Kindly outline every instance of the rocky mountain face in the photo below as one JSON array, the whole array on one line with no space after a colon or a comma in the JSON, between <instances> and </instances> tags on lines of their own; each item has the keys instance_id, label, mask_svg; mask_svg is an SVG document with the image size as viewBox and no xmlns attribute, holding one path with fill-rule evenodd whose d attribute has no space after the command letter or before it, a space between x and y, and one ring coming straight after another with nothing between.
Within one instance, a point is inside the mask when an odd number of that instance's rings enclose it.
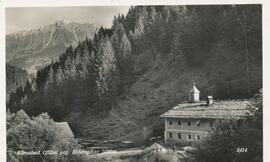
<instances>
[{"instance_id":1,"label":"rocky mountain face","mask_svg":"<svg viewBox=\"0 0 270 162\"><path fill-rule=\"evenodd\" d=\"M76 46L79 41L83 40L87 37L92 38L96 28L93 24L85 23L86 24L81 24L73 22L69 23L62 20L55 23L44 26L38 29L27 31L22 31L17 33L6 35L6 61L10 64L21 68L27 70L28 73L35 73L38 69L47 65L53 60L54 61L58 60L59 56L63 53L68 46Z\"/></svg>"}]
</instances>

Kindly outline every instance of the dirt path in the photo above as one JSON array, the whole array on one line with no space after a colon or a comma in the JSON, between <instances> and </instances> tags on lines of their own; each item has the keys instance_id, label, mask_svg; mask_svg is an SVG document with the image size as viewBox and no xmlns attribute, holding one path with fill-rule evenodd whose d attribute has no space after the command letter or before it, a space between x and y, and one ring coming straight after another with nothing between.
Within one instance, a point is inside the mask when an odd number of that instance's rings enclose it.
<instances>
[{"instance_id":1,"label":"dirt path","mask_svg":"<svg viewBox=\"0 0 270 162\"><path fill-rule=\"evenodd\" d=\"M105 152L97 155L95 155L100 157L104 156L108 157L109 156L131 156L142 153L142 150L140 149L136 150L126 150L122 151L110 152Z\"/></svg>"},{"instance_id":2,"label":"dirt path","mask_svg":"<svg viewBox=\"0 0 270 162\"><path fill-rule=\"evenodd\" d=\"M122 119L116 115L111 111L110 110L110 114L114 117L121 121L121 122L127 126L127 123Z\"/></svg>"},{"instance_id":3,"label":"dirt path","mask_svg":"<svg viewBox=\"0 0 270 162\"><path fill-rule=\"evenodd\" d=\"M141 132L141 136L140 138L144 140L148 137L151 132L151 131L147 126L143 126L138 124L134 122L129 120L125 120L118 116L117 114L113 113L113 110L112 110L109 112L110 114L111 115L122 123L127 127L131 126L129 125L131 124L137 127L137 128L141 128L137 131L140 131Z\"/></svg>"},{"instance_id":4,"label":"dirt path","mask_svg":"<svg viewBox=\"0 0 270 162\"><path fill-rule=\"evenodd\" d=\"M139 149L135 150L128 150L120 151L110 152L106 152L94 155L91 155L85 156L84 161L86 162L90 161L94 159L104 159L102 158L111 159L118 159L120 158L133 156L141 154L143 150Z\"/></svg>"},{"instance_id":5,"label":"dirt path","mask_svg":"<svg viewBox=\"0 0 270 162\"><path fill-rule=\"evenodd\" d=\"M125 124L127 127L129 122L130 123L138 127L142 127L136 123L132 121L125 121L118 116L112 112L112 109L110 112L111 115L119 120L124 124Z\"/></svg>"}]
</instances>

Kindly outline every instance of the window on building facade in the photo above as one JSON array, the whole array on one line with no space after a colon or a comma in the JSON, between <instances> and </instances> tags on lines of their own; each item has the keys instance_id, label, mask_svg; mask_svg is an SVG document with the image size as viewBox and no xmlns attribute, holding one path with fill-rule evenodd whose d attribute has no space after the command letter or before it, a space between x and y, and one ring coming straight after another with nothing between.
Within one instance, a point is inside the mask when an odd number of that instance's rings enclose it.
<instances>
[{"instance_id":1,"label":"window on building facade","mask_svg":"<svg viewBox=\"0 0 270 162\"><path fill-rule=\"evenodd\" d=\"M188 138L189 139L191 139L191 135L189 133Z\"/></svg>"},{"instance_id":2,"label":"window on building facade","mask_svg":"<svg viewBox=\"0 0 270 162\"><path fill-rule=\"evenodd\" d=\"M170 119L169 121L169 125L172 125L172 121Z\"/></svg>"},{"instance_id":3,"label":"window on building facade","mask_svg":"<svg viewBox=\"0 0 270 162\"><path fill-rule=\"evenodd\" d=\"M181 139L181 133L178 133L178 139Z\"/></svg>"},{"instance_id":4,"label":"window on building facade","mask_svg":"<svg viewBox=\"0 0 270 162\"><path fill-rule=\"evenodd\" d=\"M181 125L181 121L179 119L178 121L178 125Z\"/></svg>"},{"instance_id":5,"label":"window on building facade","mask_svg":"<svg viewBox=\"0 0 270 162\"><path fill-rule=\"evenodd\" d=\"M191 124L190 120L189 122L188 120L188 126L192 125Z\"/></svg>"},{"instance_id":6,"label":"window on building facade","mask_svg":"<svg viewBox=\"0 0 270 162\"><path fill-rule=\"evenodd\" d=\"M172 133L169 133L169 137L172 138Z\"/></svg>"},{"instance_id":7,"label":"window on building facade","mask_svg":"<svg viewBox=\"0 0 270 162\"><path fill-rule=\"evenodd\" d=\"M200 136L198 134L197 136L197 140L200 140Z\"/></svg>"}]
</instances>

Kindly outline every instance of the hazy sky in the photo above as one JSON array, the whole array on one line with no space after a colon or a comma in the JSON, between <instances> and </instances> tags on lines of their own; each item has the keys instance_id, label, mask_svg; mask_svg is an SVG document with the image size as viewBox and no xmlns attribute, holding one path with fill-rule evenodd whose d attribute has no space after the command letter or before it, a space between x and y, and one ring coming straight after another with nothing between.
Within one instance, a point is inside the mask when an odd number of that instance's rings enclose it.
<instances>
[{"instance_id":1,"label":"hazy sky","mask_svg":"<svg viewBox=\"0 0 270 162\"><path fill-rule=\"evenodd\" d=\"M48 24L56 22L58 20L64 20L77 22L81 23L85 23L87 22L92 23L98 26L102 25L107 27L111 27L113 16L119 13L126 14L128 10L129 6L100 6L96 7L92 6L90 7L84 6L86 7L26 7L6 8L6 32L7 34L23 30L35 29Z\"/></svg>"}]
</instances>

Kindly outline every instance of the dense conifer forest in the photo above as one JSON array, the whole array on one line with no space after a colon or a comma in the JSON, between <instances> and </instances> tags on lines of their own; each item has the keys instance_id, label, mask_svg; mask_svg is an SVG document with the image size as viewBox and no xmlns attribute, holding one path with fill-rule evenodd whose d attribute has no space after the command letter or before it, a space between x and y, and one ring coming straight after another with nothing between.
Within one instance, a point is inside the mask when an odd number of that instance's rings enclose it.
<instances>
[{"instance_id":1,"label":"dense conifer forest","mask_svg":"<svg viewBox=\"0 0 270 162\"><path fill-rule=\"evenodd\" d=\"M17 89L18 87L22 88L24 85L28 77L28 75L27 71L24 70L15 66L9 65L11 64L6 64L6 89L7 99L9 98L9 94L13 91Z\"/></svg>"},{"instance_id":2,"label":"dense conifer forest","mask_svg":"<svg viewBox=\"0 0 270 162\"><path fill-rule=\"evenodd\" d=\"M119 14L113 18L113 26L108 29L101 26L92 39L87 39L79 42L76 48L70 47L60 56L59 60L39 70L33 79L28 79L25 85L10 94L10 98L6 108L12 112L16 112L23 108L29 116L35 116L43 112L48 112L55 121L68 120L71 113L88 114L108 113L120 100L126 100L123 96L127 95L132 91L131 87L143 78L144 74L151 72L155 73L170 74L175 78L184 81L183 85L187 85L193 81L197 82L203 96L211 94L217 99L228 99L251 98L262 86L262 36L261 5L224 5L220 6L141 6L131 7L126 15ZM169 98L168 110L172 104L185 100L185 92L190 86L179 90L182 94L178 98ZM152 91L157 88L159 83L153 83ZM170 77L164 79L169 82ZM161 112L155 115L160 116Z\"/></svg>"}]
</instances>

